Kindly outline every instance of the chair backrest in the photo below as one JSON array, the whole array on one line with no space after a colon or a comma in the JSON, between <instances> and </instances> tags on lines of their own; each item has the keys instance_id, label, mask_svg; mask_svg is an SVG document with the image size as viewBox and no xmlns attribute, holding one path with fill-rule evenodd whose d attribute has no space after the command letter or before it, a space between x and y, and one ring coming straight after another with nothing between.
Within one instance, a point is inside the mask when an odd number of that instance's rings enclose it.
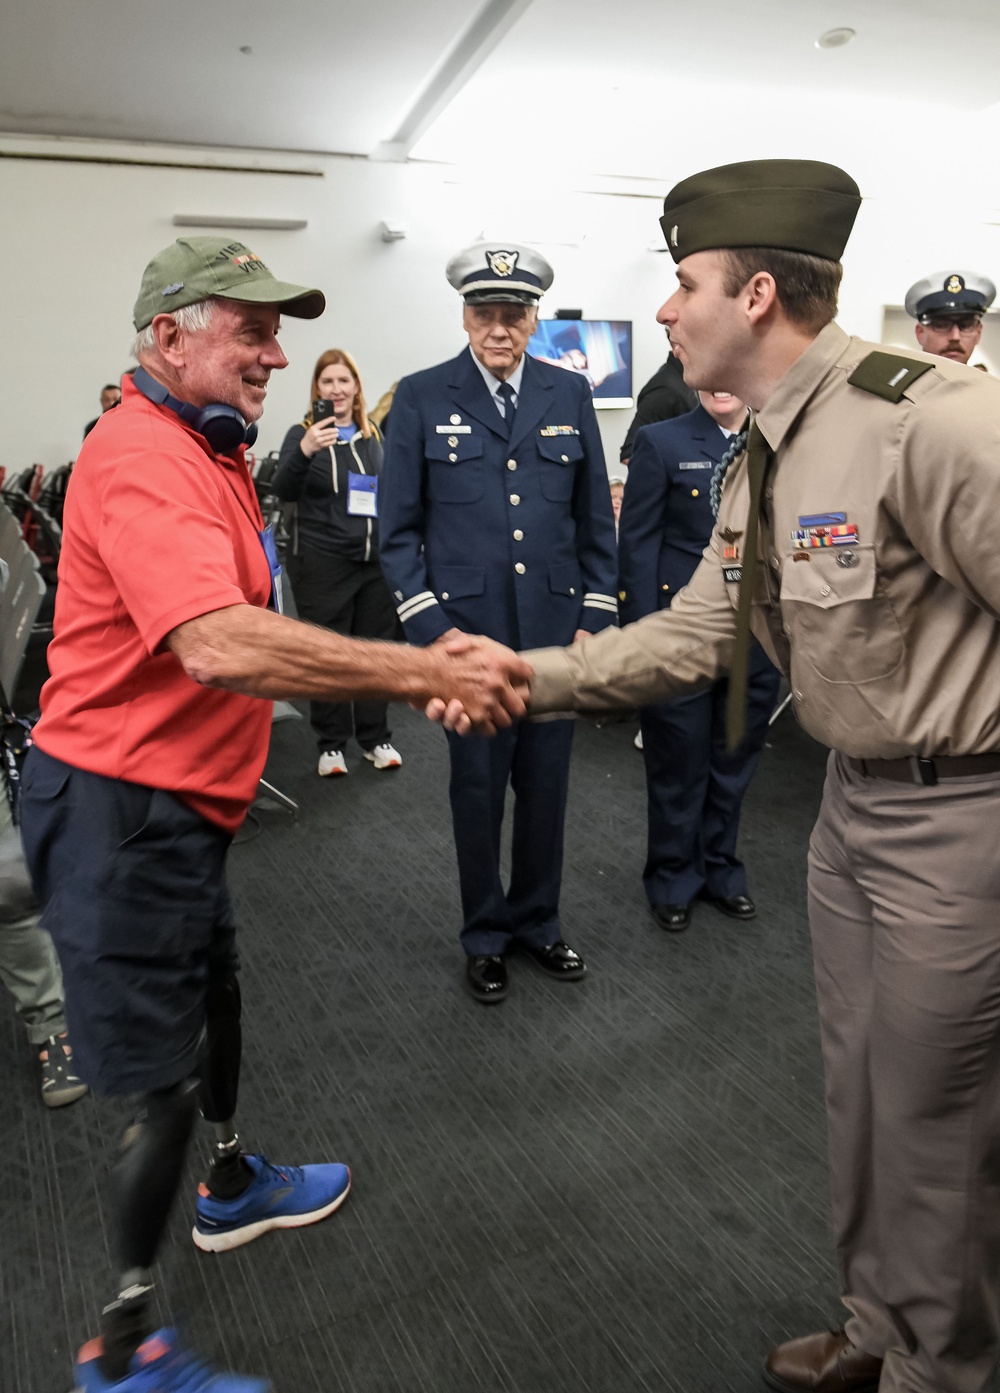
<instances>
[{"instance_id":1,"label":"chair backrest","mask_svg":"<svg viewBox=\"0 0 1000 1393\"><path fill-rule=\"evenodd\" d=\"M12 534L8 526L3 530L8 544L0 549L0 580L3 584L0 593L0 690L4 695L5 704L10 704L31 635L32 626L41 606L46 589L36 558L18 535Z\"/></svg>"}]
</instances>

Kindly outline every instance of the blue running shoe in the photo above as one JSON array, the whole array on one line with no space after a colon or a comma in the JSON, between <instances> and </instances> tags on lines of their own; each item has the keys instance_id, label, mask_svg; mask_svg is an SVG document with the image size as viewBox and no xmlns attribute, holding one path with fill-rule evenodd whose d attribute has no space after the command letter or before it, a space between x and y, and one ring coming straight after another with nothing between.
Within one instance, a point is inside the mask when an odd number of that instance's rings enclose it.
<instances>
[{"instance_id":1,"label":"blue running shoe","mask_svg":"<svg viewBox=\"0 0 1000 1393\"><path fill-rule=\"evenodd\" d=\"M300 1227L320 1221L338 1208L347 1196L351 1180L349 1168L339 1163L318 1164L302 1167L273 1166L264 1155L244 1154L242 1158L255 1175L247 1190L234 1200L221 1200L212 1195L204 1183L199 1185L195 1227L192 1234L195 1244L204 1251L215 1252L227 1251L248 1243L271 1229Z\"/></svg>"},{"instance_id":2,"label":"blue running shoe","mask_svg":"<svg viewBox=\"0 0 1000 1393\"><path fill-rule=\"evenodd\" d=\"M99 1364L104 1345L99 1337L90 1341L80 1349L75 1367L76 1388L73 1393L274 1393L271 1381L230 1373L214 1373L181 1346L177 1331L165 1327L150 1336L140 1346L130 1361L129 1372L123 1379L114 1381L105 1378Z\"/></svg>"}]
</instances>

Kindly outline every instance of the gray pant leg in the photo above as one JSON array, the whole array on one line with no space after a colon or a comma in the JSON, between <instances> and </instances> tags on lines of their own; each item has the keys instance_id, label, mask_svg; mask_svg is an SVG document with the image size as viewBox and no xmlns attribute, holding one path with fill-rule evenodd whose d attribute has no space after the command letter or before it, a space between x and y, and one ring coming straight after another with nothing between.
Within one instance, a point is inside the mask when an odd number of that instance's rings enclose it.
<instances>
[{"instance_id":1,"label":"gray pant leg","mask_svg":"<svg viewBox=\"0 0 1000 1393\"><path fill-rule=\"evenodd\" d=\"M859 1326L876 1336L860 1343L885 1359L881 1393L982 1393L990 1384L1000 1343L1000 863L995 853L995 830L1000 814L1000 778L985 776L924 787L856 776L834 756L810 859L810 905L823 1037L839 1248L856 1280L870 1281L876 1299L874 1312L844 1294ZM894 1335L879 1348L884 1318Z\"/></svg>"},{"instance_id":2,"label":"gray pant leg","mask_svg":"<svg viewBox=\"0 0 1000 1393\"><path fill-rule=\"evenodd\" d=\"M12 828L5 792L0 787L0 979L13 996L18 1014L24 1023L31 1043L37 1046L53 1035L66 1031L61 972L50 936L39 927L37 910L18 833Z\"/></svg>"}]
</instances>

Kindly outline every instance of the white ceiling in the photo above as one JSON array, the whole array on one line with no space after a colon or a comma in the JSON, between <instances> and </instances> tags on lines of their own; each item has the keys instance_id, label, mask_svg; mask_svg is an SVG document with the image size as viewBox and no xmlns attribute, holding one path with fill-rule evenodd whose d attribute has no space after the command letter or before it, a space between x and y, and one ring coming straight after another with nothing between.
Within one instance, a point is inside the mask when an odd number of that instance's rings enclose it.
<instances>
[{"instance_id":1,"label":"white ceiling","mask_svg":"<svg viewBox=\"0 0 1000 1393\"><path fill-rule=\"evenodd\" d=\"M1000 3L996 0L717 0L513 0L515 21L460 74L466 80L412 149L413 155L497 172L522 169L540 181L567 170L659 180L676 172L755 155L804 155L835 159L871 182L923 167L936 190L984 164L978 153L1000 129ZM512 0L241 0L7 0L0 23L0 131L369 156L394 134L434 70L478 16ZM820 32L845 24L858 30L853 44L829 51L814 46Z\"/></svg>"}]
</instances>

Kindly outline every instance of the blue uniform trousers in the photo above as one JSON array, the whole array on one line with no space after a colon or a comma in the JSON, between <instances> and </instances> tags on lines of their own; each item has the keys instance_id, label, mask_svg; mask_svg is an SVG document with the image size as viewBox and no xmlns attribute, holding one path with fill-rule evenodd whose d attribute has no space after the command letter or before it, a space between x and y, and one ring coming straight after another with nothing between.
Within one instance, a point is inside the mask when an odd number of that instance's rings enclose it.
<instances>
[{"instance_id":1,"label":"blue uniform trousers","mask_svg":"<svg viewBox=\"0 0 1000 1393\"><path fill-rule=\"evenodd\" d=\"M647 785L648 819L648 848L643 880L649 904L689 904L703 891L712 897L727 898L748 893L746 870L736 853L742 799L754 773L777 699L780 675L759 648L752 653L748 685L746 738L734 753L726 749L725 720L728 680L723 678L706 691L642 708L640 714Z\"/></svg>"},{"instance_id":2,"label":"blue uniform trousers","mask_svg":"<svg viewBox=\"0 0 1000 1393\"><path fill-rule=\"evenodd\" d=\"M562 938L558 908L563 857L564 827L573 727L571 720L541 723L521 722L491 738L448 735L451 759L450 793L463 914L462 945L469 956L503 955L515 938L534 947L546 947ZM508 782L514 793L510 886L505 894L500 873L500 839Z\"/></svg>"}]
</instances>

